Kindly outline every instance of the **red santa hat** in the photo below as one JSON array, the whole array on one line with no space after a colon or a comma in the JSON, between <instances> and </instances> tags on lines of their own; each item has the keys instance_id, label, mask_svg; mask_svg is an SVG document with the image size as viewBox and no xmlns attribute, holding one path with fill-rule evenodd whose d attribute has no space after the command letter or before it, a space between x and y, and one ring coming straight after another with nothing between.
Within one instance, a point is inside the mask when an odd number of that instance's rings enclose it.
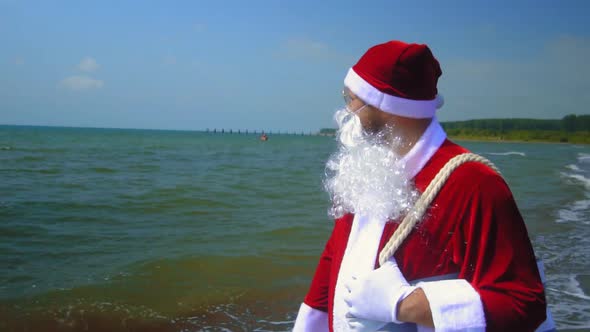
<instances>
[{"instance_id":1,"label":"red santa hat","mask_svg":"<svg viewBox=\"0 0 590 332\"><path fill-rule=\"evenodd\" d=\"M437 82L442 73L439 63L426 44L410 44L399 41L390 41L371 47L348 72L345 78L344 83L354 94L368 104L388 113L411 118L429 118L434 116L437 109L441 107L443 103L442 96L438 95Z\"/></svg>"}]
</instances>

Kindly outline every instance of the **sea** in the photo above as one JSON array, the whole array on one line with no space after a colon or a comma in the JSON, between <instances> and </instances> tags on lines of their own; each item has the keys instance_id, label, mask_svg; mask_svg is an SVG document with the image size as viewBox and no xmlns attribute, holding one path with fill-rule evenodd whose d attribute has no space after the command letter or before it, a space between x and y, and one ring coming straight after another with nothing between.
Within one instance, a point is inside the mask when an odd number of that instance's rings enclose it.
<instances>
[{"instance_id":1,"label":"sea","mask_svg":"<svg viewBox=\"0 0 590 332\"><path fill-rule=\"evenodd\" d=\"M290 331L334 221L326 215L330 203L322 185L325 161L337 149L334 137L306 135L271 135L265 143L253 134L178 131L17 126L0 126L0 331ZM543 258L547 276L547 300L559 330L590 331L590 146L568 144L457 142L495 162L508 182L523 216L537 256Z\"/></svg>"}]
</instances>

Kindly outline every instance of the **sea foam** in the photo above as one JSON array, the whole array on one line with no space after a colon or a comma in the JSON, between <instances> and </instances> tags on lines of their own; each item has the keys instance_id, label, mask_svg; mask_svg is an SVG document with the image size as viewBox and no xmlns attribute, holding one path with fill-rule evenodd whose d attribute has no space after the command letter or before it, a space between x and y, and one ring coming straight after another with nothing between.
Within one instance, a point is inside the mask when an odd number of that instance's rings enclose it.
<instances>
[{"instance_id":1,"label":"sea foam","mask_svg":"<svg viewBox=\"0 0 590 332\"><path fill-rule=\"evenodd\" d=\"M507 152L489 152L484 154L503 156L516 155L518 155L524 157L526 157L526 154L523 152L513 151L509 151Z\"/></svg>"}]
</instances>

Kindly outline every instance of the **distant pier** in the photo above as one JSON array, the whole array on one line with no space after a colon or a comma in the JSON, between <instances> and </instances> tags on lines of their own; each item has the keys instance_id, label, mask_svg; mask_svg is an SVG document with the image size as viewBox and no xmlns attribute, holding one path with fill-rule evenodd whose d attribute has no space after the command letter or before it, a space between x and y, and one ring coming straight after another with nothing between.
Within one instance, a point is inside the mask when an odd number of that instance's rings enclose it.
<instances>
[{"instance_id":1,"label":"distant pier","mask_svg":"<svg viewBox=\"0 0 590 332\"><path fill-rule=\"evenodd\" d=\"M320 132L304 131L293 131L271 130L253 130L249 129L217 128L207 128L204 132L211 134L239 135L261 135L264 133L268 136L284 135L295 136L327 136Z\"/></svg>"}]
</instances>

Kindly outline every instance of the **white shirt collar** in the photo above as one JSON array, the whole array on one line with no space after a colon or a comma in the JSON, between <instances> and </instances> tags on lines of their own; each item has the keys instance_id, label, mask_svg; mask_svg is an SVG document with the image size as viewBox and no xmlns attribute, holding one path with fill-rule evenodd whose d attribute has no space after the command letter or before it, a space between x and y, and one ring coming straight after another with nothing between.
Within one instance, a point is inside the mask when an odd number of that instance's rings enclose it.
<instances>
[{"instance_id":1,"label":"white shirt collar","mask_svg":"<svg viewBox=\"0 0 590 332\"><path fill-rule=\"evenodd\" d=\"M412 148L400 161L400 162L405 164L405 169L410 178L414 178L422 169L425 165L444 142L447 136L444 130L438 121L436 117L434 117L430 124L421 137Z\"/></svg>"}]
</instances>

